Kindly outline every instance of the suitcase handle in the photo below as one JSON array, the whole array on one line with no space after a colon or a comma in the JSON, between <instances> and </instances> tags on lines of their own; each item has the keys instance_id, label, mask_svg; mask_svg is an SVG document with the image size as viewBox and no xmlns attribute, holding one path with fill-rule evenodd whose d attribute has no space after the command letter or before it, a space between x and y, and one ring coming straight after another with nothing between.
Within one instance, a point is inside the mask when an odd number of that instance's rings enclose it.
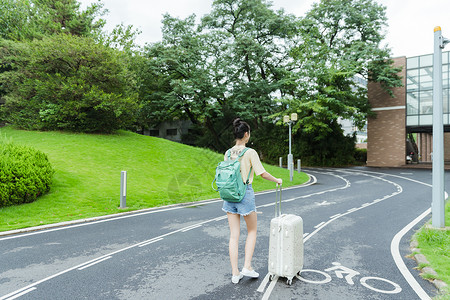
<instances>
[{"instance_id":1,"label":"suitcase handle","mask_svg":"<svg viewBox=\"0 0 450 300\"><path fill-rule=\"evenodd\" d=\"M275 210L275 217L280 216L281 216L281 211L282 193L282 185L278 185L277 183L276 189L276 193ZM277 205L278 207L278 212L277 210ZM278 213L278 216L277 214Z\"/></svg>"}]
</instances>

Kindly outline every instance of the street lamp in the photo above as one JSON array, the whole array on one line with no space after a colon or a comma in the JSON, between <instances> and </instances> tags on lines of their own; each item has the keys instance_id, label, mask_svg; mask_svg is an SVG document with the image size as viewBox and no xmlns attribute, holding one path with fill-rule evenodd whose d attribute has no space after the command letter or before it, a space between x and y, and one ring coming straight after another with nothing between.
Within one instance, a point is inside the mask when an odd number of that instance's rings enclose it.
<instances>
[{"instance_id":1,"label":"street lamp","mask_svg":"<svg viewBox=\"0 0 450 300\"><path fill-rule=\"evenodd\" d=\"M434 28L434 44L433 67L433 148L432 171L432 226L436 228L441 228L445 227L445 205L444 182L444 161L443 128L443 102L442 79L442 50L450 41L442 36L441 28L438 26Z\"/></svg>"},{"instance_id":2,"label":"street lamp","mask_svg":"<svg viewBox=\"0 0 450 300\"><path fill-rule=\"evenodd\" d=\"M288 169L290 172L290 181L294 180L293 179L293 171L294 167L293 164L292 145L292 131L291 126L293 123L293 122L297 121L298 117L297 113L293 113L289 116L290 115L285 115L283 118L283 122L288 124L289 126L289 145L288 164Z\"/></svg>"}]
</instances>

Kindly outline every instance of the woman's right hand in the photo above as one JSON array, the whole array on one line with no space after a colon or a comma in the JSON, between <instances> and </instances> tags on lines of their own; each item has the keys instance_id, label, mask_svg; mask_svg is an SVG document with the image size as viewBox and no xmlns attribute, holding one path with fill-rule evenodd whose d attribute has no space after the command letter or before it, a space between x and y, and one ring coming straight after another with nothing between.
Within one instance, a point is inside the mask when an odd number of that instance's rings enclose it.
<instances>
[{"instance_id":1,"label":"woman's right hand","mask_svg":"<svg viewBox=\"0 0 450 300\"><path fill-rule=\"evenodd\" d=\"M277 182L275 182L279 185L282 185L282 179L281 178L277 178Z\"/></svg>"}]
</instances>

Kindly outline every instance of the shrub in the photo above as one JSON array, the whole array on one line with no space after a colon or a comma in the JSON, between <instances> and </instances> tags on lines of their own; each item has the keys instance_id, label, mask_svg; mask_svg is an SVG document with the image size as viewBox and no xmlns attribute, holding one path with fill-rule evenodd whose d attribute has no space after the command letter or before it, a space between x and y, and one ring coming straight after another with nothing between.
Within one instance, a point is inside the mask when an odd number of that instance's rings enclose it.
<instances>
[{"instance_id":1,"label":"shrub","mask_svg":"<svg viewBox=\"0 0 450 300\"><path fill-rule=\"evenodd\" d=\"M4 142L0 141L0 207L33 202L41 195L50 190L51 181L54 171L50 164L49 160L45 154L30 147L15 145L9 142Z\"/></svg>"},{"instance_id":2,"label":"shrub","mask_svg":"<svg viewBox=\"0 0 450 300\"><path fill-rule=\"evenodd\" d=\"M356 148L355 150L355 154L354 156L356 161L360 163L364 163L365 164L367 160L367 149Z\"/></svg>"}]
</instances>

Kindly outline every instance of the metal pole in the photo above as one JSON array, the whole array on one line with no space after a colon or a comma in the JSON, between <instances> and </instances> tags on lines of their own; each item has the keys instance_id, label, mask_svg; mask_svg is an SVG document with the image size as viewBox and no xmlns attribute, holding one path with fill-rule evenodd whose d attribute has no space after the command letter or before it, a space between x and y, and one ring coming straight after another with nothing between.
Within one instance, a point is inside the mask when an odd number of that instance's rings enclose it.
<instances>
[{"instance_id":1,"label":"metal pole","mask_svg":"<svg viewBox=\"0 0 450 300\"><path fill-rule=\"evenodd\" d=\"M436 228L445 228L444 203L444 157L443 134L443 106L442 83L442 49L444 46L442 40L441 27L435 27L434 32L434 45L433 68L433 150L432 173L432 226Z\"/></svg>"},{"instance_id":2,"label":"metal pole","mask_svg":"<svg viewBox=\"0 0 450 300\"><path fill-rule=\"evenodd\" d=\"M297 163L298 173L302 172L301 171L301 160L299 159L298 158Z\"/></svg>"},{"instance_id":3,"label":"metal pole","mask_svg":"<svg viewBox=\"0 0 450 300\"><path fill-rule=\"evenodd\" d=\"M282 157L279 157L279 165L281 169L282 167Z\"/></svg>"},{"instance_id":4,"label":"metal pole","mask_svg":"<svg viewBox=\"0 0 450 300\"><path fill-rule=\"evenodd\" d=\"M127 182L127 172L125 171L121 171L121 175L120 194L120 207L121 209L126 208L126 200Z\"/></svg>"}]
</instances>

